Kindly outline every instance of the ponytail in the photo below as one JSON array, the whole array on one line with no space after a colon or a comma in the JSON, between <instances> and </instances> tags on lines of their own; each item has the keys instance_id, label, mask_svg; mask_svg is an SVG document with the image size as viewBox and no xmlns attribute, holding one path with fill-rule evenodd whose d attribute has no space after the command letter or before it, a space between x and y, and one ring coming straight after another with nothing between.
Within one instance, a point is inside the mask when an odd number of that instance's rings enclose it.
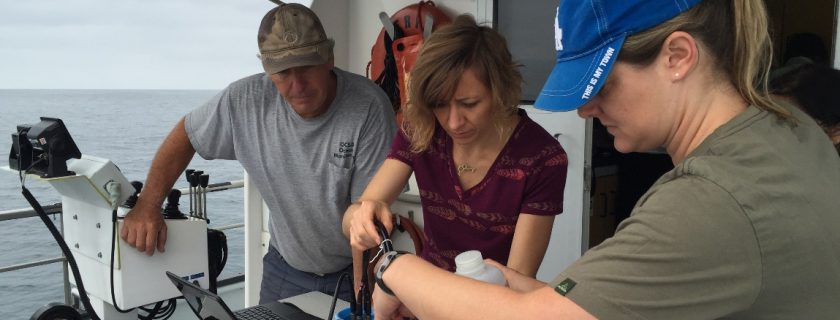
<instances>
[{"instance_id":1,"label":"ponytail","mask_svg":"<svg viewBox=\"0 0 840 320\"><path fill-rule=\"evenodd\" d=\"M728 1L732 7L734 36L733 69L730 75L734 85L739 91L742 97L751 104L774 113L785 119L792 119L792 113L778 104L769 96L768 83L769 73L772 62L772 42L768 31L769 25L765 7L762 0L737 0L735 1Z\"/></svg>"}]
</instances>

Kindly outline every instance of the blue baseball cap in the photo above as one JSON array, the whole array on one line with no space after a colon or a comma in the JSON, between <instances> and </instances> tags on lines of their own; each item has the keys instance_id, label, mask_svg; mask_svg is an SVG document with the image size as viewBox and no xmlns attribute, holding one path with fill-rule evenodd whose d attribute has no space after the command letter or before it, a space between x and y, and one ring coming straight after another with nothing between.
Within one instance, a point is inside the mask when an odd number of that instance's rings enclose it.
<instances>
[{"instance_id":1,"label":"blue baseball cap","mask_svg":"<svg viewBox=\"0 0 840 320\"><path fill-rule=\"evenodd\" d=\"M617 58L626 37L662 23L688 10L702 0L560 0L557 8L554 26L556 55L556 64L535 103L536 108L553 111L569 111L577 109L589 101L600 90Z\"/></svg>"}]
</instances>

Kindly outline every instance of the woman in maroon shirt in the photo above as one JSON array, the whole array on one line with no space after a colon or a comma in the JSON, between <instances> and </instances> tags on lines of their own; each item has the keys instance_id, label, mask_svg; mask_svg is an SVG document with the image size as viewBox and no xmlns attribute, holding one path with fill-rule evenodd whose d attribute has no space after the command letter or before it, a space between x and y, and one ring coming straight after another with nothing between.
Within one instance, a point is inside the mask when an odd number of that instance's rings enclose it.
<instances>
[{"instance_id":1,"label":"woman in maroon shirt","mask_svg":"<svg viewBox=\"0 0 840 320\"><path fill-rule=\"evenodd\" d=\"M521 77L502 36L490 28L479 26L471 16L460 16L451 24L437 30L426 42L413 68L409 85L409 102L405 111L403 128L396 135L390 153L358 201L345 212L343 227L354 249L361 251L378 245L380 240L372 222L375 217L392 230L390 206L403 189L413 171L417 180L424 217L424 243L423 258L444 269L454 270L454 257L463 251L478 250L484 255L531 277L535 276L548 244L555 215L561 213L568 158L559 142L532 120L519 107Z\"/></svg>"}]
</instances>

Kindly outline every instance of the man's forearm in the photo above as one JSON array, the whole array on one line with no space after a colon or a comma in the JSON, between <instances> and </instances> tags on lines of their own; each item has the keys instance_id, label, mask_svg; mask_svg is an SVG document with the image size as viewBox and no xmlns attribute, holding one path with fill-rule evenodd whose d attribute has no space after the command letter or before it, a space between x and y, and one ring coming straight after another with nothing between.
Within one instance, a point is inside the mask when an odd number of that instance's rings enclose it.
<instances>
[{"instance_id":1,"label":"man's forearm","mask_svg":"<svg viewBox=\"0 0 840 320\"><path fill-rule=\"evenodd\" d=\"M187 166L195 153L195 149L192 146L186 134L184 127L184 119L182 118L160 146L152 162L139 202L145 205L160 206L177 179Z\"/></svg>"}]
</instances>

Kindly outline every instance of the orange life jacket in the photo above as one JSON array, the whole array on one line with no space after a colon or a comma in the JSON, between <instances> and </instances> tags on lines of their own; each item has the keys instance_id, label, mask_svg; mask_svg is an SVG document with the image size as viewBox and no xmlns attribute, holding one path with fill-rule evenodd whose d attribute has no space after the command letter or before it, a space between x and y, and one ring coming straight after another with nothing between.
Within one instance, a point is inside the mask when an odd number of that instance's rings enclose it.
<instances>
[{"instance_id":1,"label":"orange life jacket","mask_svg":"<svg viewBox=\"0 0 840 320\"><path fill-rule=\"evenodd\" d=\"M407 100L407 85L410 75L410 71L426 37L439 27L452 21L432 0L423 0L417 3L404 7L389 17L384 12L380 13L380 19L384 25L371 49L371 59L367 67L367 76L380 86L387 94L397 116L398 123L402 123L401 107L405 105Z\"/></svg>"}]
</instances>

